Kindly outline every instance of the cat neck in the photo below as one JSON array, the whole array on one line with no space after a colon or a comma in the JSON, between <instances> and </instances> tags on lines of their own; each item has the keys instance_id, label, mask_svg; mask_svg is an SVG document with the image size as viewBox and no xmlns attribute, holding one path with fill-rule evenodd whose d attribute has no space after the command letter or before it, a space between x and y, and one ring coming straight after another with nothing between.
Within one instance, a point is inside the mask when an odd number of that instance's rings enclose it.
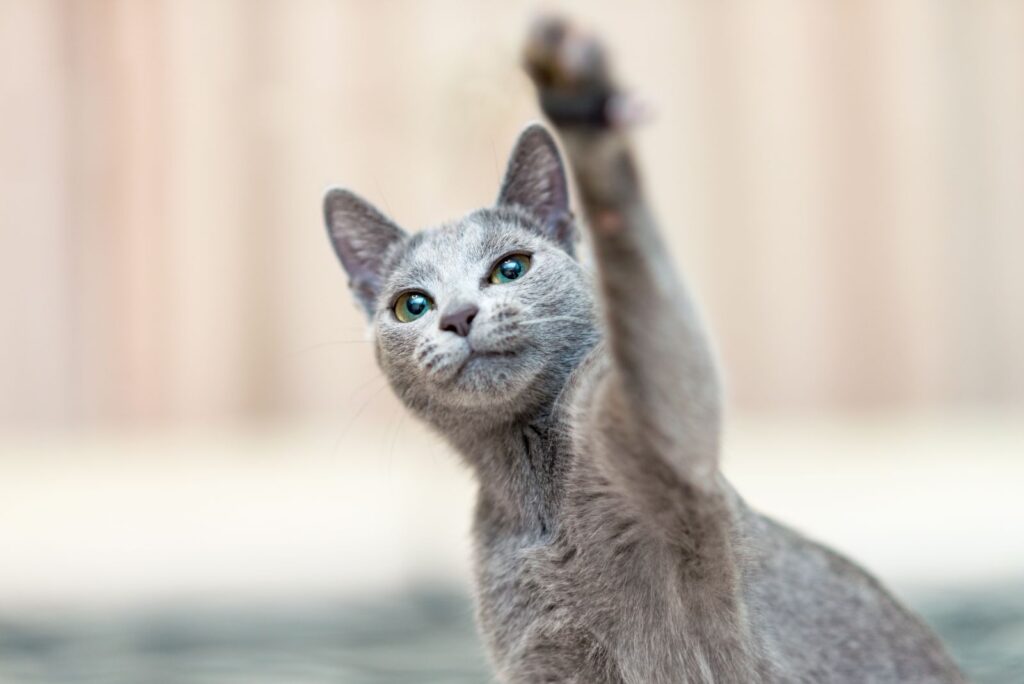
<instances>
[{"instance_id":1,"label":"cat neck","mask_svg":"<svg viewBox=\"0 0 1024 684\"><path fill-rule=\"evenodd\" d=\"M479 486L479 508L487 510L492 524L500 525L509 531L534 536L547 534L554 526L554 520L560 507L569 451L562 438L565 432L560 415L549 406L533 415L521 417L476 433L471 438L449 439L472 469Z\"/></svg>"}]
</instances>

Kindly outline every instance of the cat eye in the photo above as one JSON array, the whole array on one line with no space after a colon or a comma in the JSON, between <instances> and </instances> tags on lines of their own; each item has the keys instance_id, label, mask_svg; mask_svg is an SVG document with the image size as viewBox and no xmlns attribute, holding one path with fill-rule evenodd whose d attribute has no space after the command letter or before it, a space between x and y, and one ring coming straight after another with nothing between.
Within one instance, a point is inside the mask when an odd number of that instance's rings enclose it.
<instances>
[{"instance_id":1,"label":"cat eye","mask_svg":"<svg viewBox=\"0 0 1024 684\"><path fill-rule=\"evenodd\" d=\"M530 256L522 254L505 256L494 268L489 277L489 282L493 284L503 284L511 282L520 278L529 270L531 264L531 260Z\"/></svg>"},{"instance_id":2,"label":"cat eye","mask_svg":"<svg viewBox=\"0 0 1024 684\"><path fill-rule=\"evenodd\" d=\"M396 318L403 323L411 322L425 315L429 310L433 308L433 303L428 296L420 292L408 292L401 295L396 301L393 308Z\"/></svg>"}]
</instances>

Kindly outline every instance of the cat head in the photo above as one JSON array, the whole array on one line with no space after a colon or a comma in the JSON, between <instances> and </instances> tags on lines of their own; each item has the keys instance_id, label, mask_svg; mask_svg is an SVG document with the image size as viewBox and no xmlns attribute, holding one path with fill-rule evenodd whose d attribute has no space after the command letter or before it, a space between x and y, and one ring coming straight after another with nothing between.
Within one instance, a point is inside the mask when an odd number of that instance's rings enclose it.
<instances>
[{"instance_id":1,"label":"cat head","mask_svg":"<svg viewBox=\"0 0 1024 684\"><path fill-rule=\"evenodd\" d=\"M437 423L448 424L460 417L486 415L496 419L513 418L553 398L571 370L595 342L597 333L591 278L574 258L576 231L570 209L564 168L554 140L543 127L533 124L522 133L514 147L495 207L476 210L463 218L410 236L359 196L336 188L325 196L325 220L335 250L347 273L354 297L367 314L373 327L378 362L396 393L409 407Z\"/></svg>"}]
</instances>

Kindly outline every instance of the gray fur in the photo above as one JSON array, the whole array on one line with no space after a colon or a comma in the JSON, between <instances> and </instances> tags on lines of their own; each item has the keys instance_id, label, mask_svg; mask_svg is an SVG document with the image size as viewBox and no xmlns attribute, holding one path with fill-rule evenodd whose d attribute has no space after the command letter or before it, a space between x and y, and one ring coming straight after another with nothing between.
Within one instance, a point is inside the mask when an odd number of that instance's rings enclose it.
<instances>
[{"instance_id":1,"label":"gray fur","mask_svg":"<svg viewBox=\"0 0 1024 684\"><path fill-rule=\"evenodd\" d=\"M499 679L505 682L649 683L654 682L964 682L964 678L931 631L865 572L841 556L750 510L718 472L721 408L718 378L702 326L669 259L646 206L624 134L607 127L584 129L567 125L562 130L593 233L596 279L572 257L573 229L557 147L542 127L528 127L517 144L497 205L409 238L353 194L335 190L327 196L328 229L375 329L377 359L395 392L412 411L444 435L475 473L480 486L474 525L478 622ZM432 296L437 308L412 323L400 323L391 311L396 296L412 287ZM532 267L522 279L501 286L488 283L487 276L497 259L512 251L532 254ZM439 328L443 313L468 303L480 307L467 338ZM370 257L352 246L374 246Z\"/></svg>"}]
</instances>

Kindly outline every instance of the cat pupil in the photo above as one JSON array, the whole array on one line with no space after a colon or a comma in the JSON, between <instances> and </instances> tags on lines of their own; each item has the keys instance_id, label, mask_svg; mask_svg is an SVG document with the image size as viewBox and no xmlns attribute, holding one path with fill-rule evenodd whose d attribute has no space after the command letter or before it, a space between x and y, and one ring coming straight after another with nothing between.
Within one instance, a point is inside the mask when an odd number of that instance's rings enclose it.
<instances>
[{"instance_id":1,"label":"cat pupil","mask_svg":"<svg viewBox=\"0 0 1024 684\"><path fill-rule=\"evenodd\" d=\"M500 270L504 277L510 280L514 280L520 276L522 271L522 264L517 261L511 259L501 263Z\"/></svg>"},{"instance_id":2,"label":"cat pupil","mask_svg":"<svg viewBox=\"0 0 1024 684\"><path fill-rule=\"evenodd\" d=\"M426 308L426 299L419 295L413 295L407 299L406 308L409 313L415 316L421 315Z\"/></svg>"}]
</instances>

